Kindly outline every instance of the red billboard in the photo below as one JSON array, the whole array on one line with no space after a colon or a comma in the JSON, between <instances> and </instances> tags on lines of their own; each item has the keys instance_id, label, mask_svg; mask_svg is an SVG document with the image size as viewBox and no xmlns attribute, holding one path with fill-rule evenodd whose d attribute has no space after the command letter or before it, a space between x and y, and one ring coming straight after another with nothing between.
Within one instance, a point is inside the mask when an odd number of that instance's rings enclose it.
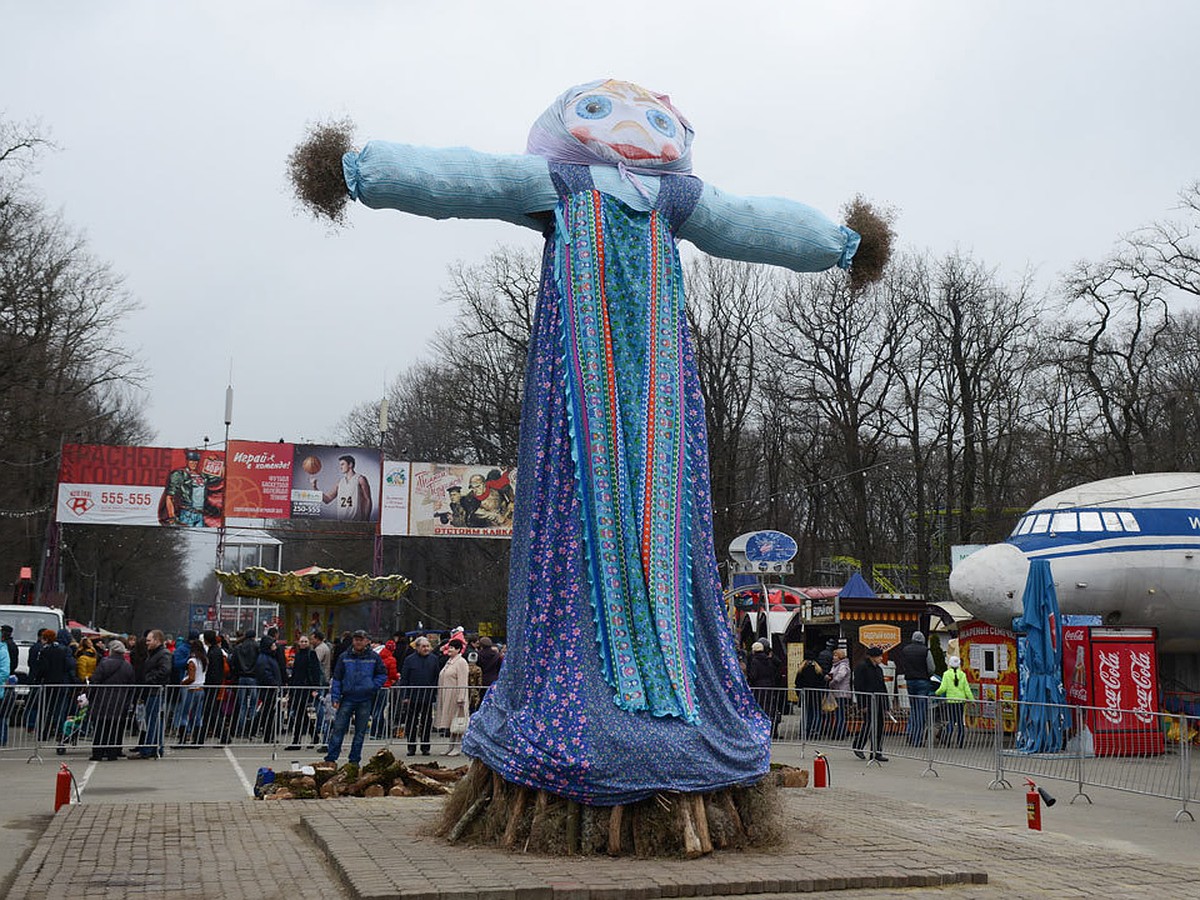
<instances>
[{"instance_id":1,"label":"red billboard","mask_svg":"<svg viewBox=\"0 0 1200 900\"><path fill-rule=\"evenodd\" d=\"M228 444L228 478L226 514L229 518L262 518L285 519L290 518L293 456L293 445L286 443L256 442L231 440Z\"/></svg>"},{"instance_id":2,"label":"red billboard","mask_svg":"<svg viewBox=\"0 0 1200 900\"><path fill-rule=\"evenodd\" d=\"M224 453L217 450L126 446L67 444L62 449L56 519L65 523L159 526L200 528L220 526L224 506L225 476Z\"/></svg>"}]
</instances>

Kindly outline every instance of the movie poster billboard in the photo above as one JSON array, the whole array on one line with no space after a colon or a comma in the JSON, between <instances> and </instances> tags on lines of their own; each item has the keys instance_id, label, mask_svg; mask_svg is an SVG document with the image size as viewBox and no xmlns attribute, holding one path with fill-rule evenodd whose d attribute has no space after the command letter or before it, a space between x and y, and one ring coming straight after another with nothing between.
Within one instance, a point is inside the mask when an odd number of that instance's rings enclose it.
<instances>
[{"instance_id":1,"label":"movie poster billboard","mask_svg":"<svg viewBox=\"0 0 1200 900\"><path fill-rule=\"evenodd\" d=\"M229 518L263 518L288 519L291 513L291 501L293 445L285 443L259 442L232 440L228 444L228 479L226 513Z\"/></svg>"},{"instance_id":2,"label":"movie poster billboard","mask_svg":"<svg viewBox=\"0 0 1200 900\"><path fill-rule=\"evenodd\" d=\"M216 450L130 446L65 444L62 449L56 517L59 522L81 524L158 526L196 528L214 528L220 525L225 499L225 453Z\"/></svg>"},{"instance_id":3,"label":"movie poster billboard","mask_svg":"<svg viewBox=\"0 0 1200 900\"><path fill-rule=\"evenodd\" d=\"M417 536L433 536L511 539L513 511L517 475L515 470L496 466L413 462L411 466L409 505L409 534Z\"/></svg>"},{"instance_id":4,"label":"movie poster billboard","mask_svg":"<svg viewBox=\"0 0 1200 900\"><path fill-rule=\"evenodd\" d=\"M411 475L411 463L404 461L385 460L383 466L383 478L381 500L380 533L387 535L409 535L409 518Z\"/></svg>"},{"instance_id":5,"label":"movie poster billboard","mask_svg":"<svg viewBox=\"0 0 1200 900\"><path fill-rule=\"evenodd\" d=\"M290 514L292 519L319 519L346 522L370 523L379 521L381 454L377 449L300 444L294 446L291 469Z\"/></svg>"}]
</instances>

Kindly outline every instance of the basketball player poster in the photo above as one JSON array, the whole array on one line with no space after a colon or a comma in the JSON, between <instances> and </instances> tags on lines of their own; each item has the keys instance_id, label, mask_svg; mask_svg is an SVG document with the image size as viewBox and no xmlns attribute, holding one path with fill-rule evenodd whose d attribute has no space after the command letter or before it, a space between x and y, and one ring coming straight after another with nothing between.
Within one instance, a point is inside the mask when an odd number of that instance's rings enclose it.
<instances>
[{"instance_id":1,"label":"basketball player poster","mask_svg":"<svg viewBox=\"0 0 1200 900\"><path fill-rule=\"evenodd\" d=\"M295 519L314 518L345 522L375 522L379 520L380 476L382 461L380 450L358 447L336 447L316 445L295 445L292 459L291 476L291 517Z\"/></svg>"}]
</instances>

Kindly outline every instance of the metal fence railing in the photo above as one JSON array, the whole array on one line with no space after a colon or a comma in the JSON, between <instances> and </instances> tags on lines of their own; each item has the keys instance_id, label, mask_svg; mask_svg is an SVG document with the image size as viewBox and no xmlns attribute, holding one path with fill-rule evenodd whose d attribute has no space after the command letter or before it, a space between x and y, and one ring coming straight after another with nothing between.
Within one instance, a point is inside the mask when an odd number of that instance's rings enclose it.
<instances>
[{"instance_id":1,"label":"metal fence railing","mask_svg":"<svg viewBox=\"0 0 1200 900\"><path fill-rule=\"evenodd\" d=\"M1073 782L1077 787L1073 799L1091 800L1084 788L1091 786L1176 800L1182 804L1175 818L1195 819L1188 806L1200 801L1200 785L1192 771L1193 745L1200 740L1200 719L1183 713L1159 713L1066 705L1056 706L1018 701L948 701L939 697L905 697L849 693L838 696L824 689L753 689L757 702L772 720L776 744L822 749L861 750L871 764L875 745L885 760L893 756L925 762L924 775L936 775L939 766L954 766L992 773L989 788L1009 788L1009 774ZM1052 724L1057 743L1048 750L1027 753L1021 729L1028 717Z\"/></svg>"},{"instance_id":2,"label":"metal fence railing","mask_svg":"<svg viewBox=\"0 0 1200 900\"><path fill-rule=\"evenodd\" d=\"M271 752L306 750L324 752L334 715L328 687L273 687L248 684L209 687L75 684L10 686L0 700L0 755L25 755L30 761L51 754L78 756L84 753L99 759L126 756L165 756L214 747L255 748ZM378 692L367 716L367 744L408 746L426 755L444 752L455 744L447 727L439 727L441 706L451 705L456 713L462 689L392 687ZM468 709L473 712L482 696L482 688L468 689Z\"/></svg>"},{"instance_id":3,"label":"metal fence railing","mask_svg":"<svg viewBox=\"0 0 1200 900\"><path fill-rule=\"evenodd\" d=\"M990 773L989 788L1010 788L1010 774L1065 781L1076 785L1075 799L1090 801L1085 788L1100 787L1180 801L1177 818L1194 818L1188 806L1200 801L1200 780L1192 771L1193 745L1200 740L1200 718L1183 712L1159 713L1070 706L1041 706L1023 701L949 701L936 697L907 697L779 688L752 690L771 722L777 746L860 752L869 764L894 756L924 762L923 775L937 775L938 767L953 766ZM30 761L52 753L111 758L121 755L169 756L219 745L278 752L324 751L334 716L327 687L267 687L251 684L205 687L84 684L9 686L0 700L0 755L25 755ZM457 740L446 727L462 696L461 689L393 687L379 692L367 717L367 745L400 746L426 755L452 750ZM1037 752L1024 752L1021 728L1025 717L1038 713L1037 719L1053 722L1057 742ZM469 710L477 709L483 689L468 688Z\"/></svg>"}]
</instances>

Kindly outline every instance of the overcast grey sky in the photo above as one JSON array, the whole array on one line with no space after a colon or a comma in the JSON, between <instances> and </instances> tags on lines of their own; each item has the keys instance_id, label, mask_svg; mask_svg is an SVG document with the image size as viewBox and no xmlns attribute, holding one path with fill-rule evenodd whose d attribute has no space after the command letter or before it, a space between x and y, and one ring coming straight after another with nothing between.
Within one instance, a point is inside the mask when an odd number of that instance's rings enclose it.
<instances>
[{"instance_id":1,"label":"overcast grey sky","mask_svg":"<svg viewBox=\"0 0 1200 900\"><path fill-rule=\"evenodd\" d=\"M452 315L439 299L448 264L479 260L499 244L537 245L534 233L498 223L435 221L352 208L352 227L333 235L296 213L284 177L285 159L310 120L345 114L357 121L359 137L519 153L532 120L567 86L597 77L618 76L668 94L696 128L695 174L734 194L781 194L835 213L857 191L897 209L902 243L941 254L959 247L1014 278L1031 266L1043 290L1076 259L1102 256L1121 234L1169 212L1180 189L1200 176L1199 55L1200 5L1192 2L708 2L632 4L449 2L77 2L0 0L4 37L0 63L0 110L11 120L38 119L62 150L44 158L33 182L114 268L142 307L125 325L149 372L147 413L160 445L181 446L223 436L224 390L233 360L234 438L327 441L352 405L379 398L386 383L421 355L430 335Z\"/></svg>"}]
</instances>

